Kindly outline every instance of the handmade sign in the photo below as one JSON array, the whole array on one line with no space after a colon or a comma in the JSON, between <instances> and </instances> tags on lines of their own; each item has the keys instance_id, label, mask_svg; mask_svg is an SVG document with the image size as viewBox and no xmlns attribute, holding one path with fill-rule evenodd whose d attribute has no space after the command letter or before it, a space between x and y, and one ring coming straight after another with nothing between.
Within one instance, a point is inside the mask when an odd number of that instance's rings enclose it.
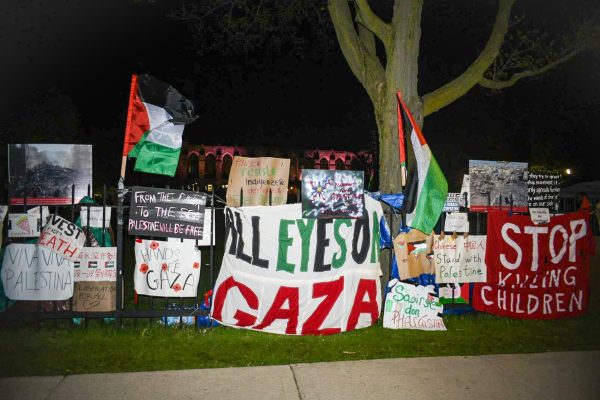
<instances>
[{"instance_id":1,"label":"handmade sign","mask_svg":"<svg viewBox=\"0 0 600 400\"><path fill-rule=\"evenodd\" d=\"M74 270L73 263L48 249L34 244L22 244L12 243L6 246L1 274L2 282L6 296L12 300L65 300L71 298L73 294Z\"/></svg>"},{"instance_id":2,"label":"handmade sign","mask_svg":"<svg viewBox=\"0 0 600 400\"><path fill-rule=\"evenodd\" d=\"M96 281L81 281L75 283L72 304L73 311L82 312L108 312L116 310L116 282Z\"/></svg>"},{"instance_id":3,"label":"handmade sign","mask_svg":"<svg viewBox=\"0 0 600 400\"><path fill-rule=\"evenodd\" d=\"M83 247L85 243L85 236L82 230L73 223L53 213L50 219L43 229L37 243L38 245L49 249L59 255L73 261L77 261L77 257L79 252Z\"/></svg>"},{"instance_id":4,"label":"handmade sign","mask_svg":"<svg viewBox=\"0 0 600 400\"><path fill-rule=\"evenodd\" d=\"M443 207L442 212L458 212L461 205L461 193L449 193L448 192L446 201ZM464 204L464 199L463 202Z\"/></svg>"},{"instance_id":5,"label":"handmade sign","mask_svg":"<svg viewBox=\"0 0 600 400\"><path fill-rule=\"evenodd\" d=\"M443 308L435 294L427 286L417 286L410 284L401 282L397 282L391 289L386 296L383 320L383 327L393 329L415 329L432 331L437 330L445 331L446 329L442 318Z\"/></svg>"},{"instance_id":6,"label":"handmade sign","mask_svg":"<svg viewBox=\"0 0 600 400\"><path fill-rule=\"evenodd\" d=\"M215 230L213 229L212 216L213 209L209 207L206 208L204 213L203 230L203 234L202 239L184 239L168 237L166 241L181 242L188 242L196 246L211 246L211 237L212 239L212 244L215 245Z\"/></svg>"},{"instance_id":7,"label":"handmade sign","mask_svg":"<svg viewBox=\"0 0 600 400\"><path fill-rule=\"evenodd\" d=\"M529 211L531 220L535 225L544 224L548 223L550 220L550 216L549 209L547 208L530 208Z\"/></svg>"},{"instance_id":8,"label":"handmade sign","mask_svg":"<svg viewBox=\"0 0 600 400\"><path fill-rule=\"evenodd\" d=\"M509 216L507 212L489 212L488 221L486 263L488 270L487 283L476 284L474 290L473 307L477 310L516 318L549 319L580 315L586 311L589 295L589 275L590 261L594 246L593 237L589 222L589 214L583 211L553 217L547 225L539 226L534 225L528 216L516 215Z\"/></svg>"},{"instance_id":9,"label":"handmade sign","mask_svg":"<svg viewBox=\"0 0 600 400\"><path fill-rule=\"evenodd\" d=\"M538 173L530 172L528 176L528 204L529 208L546 208L550 209L554 212L558 212L561 180L561 174L557 173Z\"/></svg>"},{"instance_id":10,"label":"handmade sign","mask_svg":"<svg viewBox=\"0 0 600 400\"><path fill-rule=\"evenodd\" d=\"M468 213L461 213L457 212L455 213L447 213L445 219L444 227L444 231L449 232L458 232L462 233L465 232L469 233L469 228Z\"/></svg>"},{"instance_id":11,"label":"handmade sign","mask_svg":"<svg viewBox=\"0 0 600 400\"><path fill-rule=\"evenodd\" d=\"M9 221L8 236L13 238L18 237L36 237L40 236L41 230L48 220L50 216L49 210L47 206L38 206L27 210L27 213L9 213Z\"/></svg>"},{"instance_id":12,"label":"handmade sign","mask_svg":"<svg viewBox=\"0 0 600 400\"><path fill-rule=\"evenodd\" d=\"M235 156L229 174L229 178L226 195L226 201L228 206L238 207L242 205L240 202L240 192L243 191L243 206L269 205L269 189L271 192L271 205L284 205L287 201L287 192L289 176L290 160L288 159L266 157L252 158Z\"/></svg>"},{"instance_id":13,"label":"handmade sign","mask_svg":"<svg viewBox=\"0 0 600 400\"><path fill-rule=\"evenodd\" d=\"M112 282L116 281L116 263L117 247L82 247L74 264L74 274L75 282L92 281L105 281Z\"/></svg>"},{"instance_id":14,"label":"handmade sign","mask_svg":"<svg viewBox=\"0 0 600 400\"><path fill-rule=\"evenodd\" d=\"M401 232L394 240L394 250L397 262L399 277L401 279L407 279L417 277L422 274L433 274L435 270L431 257L433 253L432 249L433 239L433 234L427 235L420 231L412 228L408 233Z\"/></svg>"},{"instance_id":15,"label":"handmade sign","mask_svg":"<svg viewBox=\"0 0 600 400\"><path fill-rule=\"evenodd\" d=\"M103 212L103 207L89 207L82 205L80 215L81 226L86 227L88 223L88 207L89 209L89 221L90 227L101 228L106 228L110 227L111 211L111 207L104 207L104 225L102 220Z\"/></svg>"},{"instance_id":16,"label":"handmade sign","mask_svg":"<svg viewBox=\"0 0 600 400\"><path fill-rule=\"evenodd\" d=\"M196 297L198 284L200 277L200 251L192 244L186 243L136 239L135 246L136 265L134 271L134 284L137 294L158 297Z\"/></svg>"},{"instance_id":17,"label":"handmade sign","mask_svg":"<svg viewBox=\"0 0 600 400\"><path fill-rule=\"evenodd\" d=\"M486 235L469 235L468 237L458 236L454 238L451 236L447 235L442 239L435 237L433 245L433 258L435 266L436 280L437 283L455 283L478 282L486 282L487 271L485 263Z\"/></svg>"},{"instance_id":18,"label":"handmade sign","mask_svg":"<svg viewBox=\"0 0 600 400\"><path fill-rule=\"evenodd\" d=\"M473 211L486 211L491 208L497 209L501 206L509 209L512 198L513 205L512 210L518 212L526 212L528 205L527 187L528 171L528 164L519 162L485 161L477 160L469 160L469 166L470 188L470 209Z\"/></svg>"},{"instance_id":19,"label":"handmade sign","mask_svg":"<svg viewBox=\"0 0 600 400\"><path fill-rule=\"evenodd\" d=\"M379 249L380 241L379 224L383 213L380 203L365 195L366 216L362 219L303 219L300 204L271 207L225 208L225 252L214 292L212 307L212 317L225 325L281 334L304 335L332 334L369 326L377 322L381 304Z\"/></svg>"},{"instance_id":20,"label":"handmade sign","mask_svg":"<svg viewBox=\"0 0 600 400\"><path fill-rule=\"evenodd\" d=\"M88 189L92 184L92 145L61 144L8 144L9 182L9 201L11 205L19 205L24 203L23 197L27 195L27 204L36 205L42 204L50 205L78 203L82 198L88 194Z\"/></svg>"},{"instance_id":21,"label":"handmade sign","mask_svg":"<svg viewBox=\"0 0 600 400\"><path fill-rule=\"evenodd\" d=\"M439 284L439 299L441 304L469 304L469 295L470 291L469 289L470 283L461 284L457 284L452 283L448 284Z\"/></svg>"},{"instance_id":22,"label":"handmade sign","mask_svg":"<svg viewBox=\"0 0 600 400\"><path fill-rule=\"evenodd\" d=\"M131 208L128 227L130 235L172 237L194 239L202 239L205 208L207 197L204 193L159 188L133 187L131 197Z\"/></svg>"},{"instance_id":23,"label":"handmade sign","mask_svg":"<svg viewBox=\"0 0 600 400\"><path fill-rule=\"evenodd\" d=\"M363 218L364 214L364 171L346 171L302 169L302 188L301 192L302 202L302 218Z\"/></svg>"}]
</instances>

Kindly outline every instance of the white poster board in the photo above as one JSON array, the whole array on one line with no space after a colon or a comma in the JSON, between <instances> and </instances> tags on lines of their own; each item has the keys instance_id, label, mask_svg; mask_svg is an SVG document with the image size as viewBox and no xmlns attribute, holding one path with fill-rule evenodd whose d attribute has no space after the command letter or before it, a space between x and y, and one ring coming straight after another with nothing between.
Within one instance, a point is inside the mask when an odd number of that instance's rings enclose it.
<instances>
[{"instance_id":1,"label":"white poster board","mask_svg":"<svg viewBox=\"0 0 600 400\"><path fill-rule=\"evenodd\" d=\"M83 247L79 253L77 259L74 263L74 276L75 282L92 281L96 281L116 282L116 265L117 247Z\"/></svg>"},{"instance_id":2,"label":"white poster board","mask_svg":"<svg viewBox=\"0 0 600 400\"><path fill-rule=\"evenodd\" d=\"M89 221L90 227L101 228L105 227L107 229L110 225L111 213L111 207L104 207L105 211L104 225L103 227L102 218L103 212L102 207L97 207L89 207ZM80 215L81 226L86 227L88 222L88 207L83 205L82 204Z\"/></svg>"},{"instance_id":3,"label":"white poster board","mask_svg":"<svg viewBox=\"0 0 600 400\"><path fill-rule=\"evenodd\" d=\"M436 283L443 283L487 282L487 268L485 264L485 254L487 237L484 235L470 235L467 237L460 236L453 238L447 235L442 239L436 236L433 246L434 258L433 256L436 272Z\"/></svg>"},{"instance_id":4,"label":"white poster board","mask_svg":"<svg viewBox=\"0 0 600 400\"><path fill-rule=\"evenodd\" d=\"M445 331L446 329L441 315L443 311L443 305L440 304L439 300L429 288L425 286L416 286L398 281L394 285L386 296L383 323L383 328L398 329L413 329L433 331L438 330Z\"/></svg>"},{"instance_id":5,"label":"white poster board","mask_svg":"<svg viewBox=\"0 0 600 400\"><path fill-rule=\"evenodd\" d=\"M196 297L198 284L200 277L200 251L196 246L190 243L172 242L136 239L135 247L136 265L134 271L134 284L137 294L158 297Z\"/></svg>"},{"instance_id":6,"label":"white poster board","mask_svg":"<svg viewBox=\"0 0 600 400\"><path fill-rule=\"evenodd\" d=\"M77 261L78 254L85 243L85 236L82 230L73 223L57 215L53 214L48 222L44 227L38 240L38 245L47 248L61 256L73 261Z\"/></svg>"},{"instance_id":7,"label":"white poster board","mask_svg":"<svg viewBox=\"0 0 600 400\"><path fill-rule=\"evenodd\" d=\"M461 233L465 232L469 232L469 228L468 213L463 213L456 212L454 213L447 213L445 218L444 231L449 232L459 232Z\"/></svg>"},{"instance_id":8,"label":"white poster board","mask_svg":"<svg viewBox=\"0 0 600 400\"><path fill-rule=\"evenodd\" d=\"M1 277L6 297L12 300L66 300L73 296L74 267L72 262L45 248L32 244L22 244L12 243L6 246L3 262Z\"/></svg>"}]
</instances>

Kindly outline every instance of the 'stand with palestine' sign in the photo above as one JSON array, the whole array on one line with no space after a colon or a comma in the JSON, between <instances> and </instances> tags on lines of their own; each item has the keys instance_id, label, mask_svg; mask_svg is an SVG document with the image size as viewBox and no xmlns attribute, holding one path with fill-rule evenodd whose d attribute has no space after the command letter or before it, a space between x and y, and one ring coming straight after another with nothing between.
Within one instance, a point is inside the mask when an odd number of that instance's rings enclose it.
<instances>
[{"instance_id":1,"label":"'stand with palestine' sign","mask_svg":"<svg viewBox=\"0 0 600 400\"><path fill-rule=\"evenodd\" d=\"M553 217L547 225L536 226L528 216L516 215L511 216L506 212L490 211L488 217L486 264L488 269L487 282L475 284L473 296L473 307L477 310L514 318L549 319L582 315L586 310L589 297L589 272L591 257L594 247L594 241L589 223L589 214L581 211Z\"/></svg>"},{"instance_id":2,"label":"'stand with palestine' sign","mask_svg":"<svg viewBox=\"0 0 600 400\"><path fill-rule=\"evenodd\" d=\"M302 219L301 204L267 207L225 208L225 252L214 292L211 316L225 325L281 334L302 335L317 335L332 334L369 326L377 322L381 308L380 265L380 220L383 214L381 204L365 195L366 217L362 219Z\"/></svg>"},{"instance_id":3,"label":"'stand with palestine' sign","mask_svg":"<svg viewBox=\"0 0 600 400\"><path fill-rule=\"evenodd\" d=\"M131 197L131 209L128 227L131 235L167 237L194 239L203 239L203 223L207 196L203 193L159 188L133 187Z\"/></svg>"}]
</instances>

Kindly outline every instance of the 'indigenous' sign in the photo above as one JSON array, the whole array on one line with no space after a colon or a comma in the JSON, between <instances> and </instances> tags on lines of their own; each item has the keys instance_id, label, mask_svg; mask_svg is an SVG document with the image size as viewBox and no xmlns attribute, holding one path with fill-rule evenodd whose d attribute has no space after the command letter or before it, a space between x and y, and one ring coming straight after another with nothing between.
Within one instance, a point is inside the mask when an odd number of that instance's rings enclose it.
<instances>
[{"instance_id":1,"label":"'indigenous' sign","mask_svg":"<svg viewBox=\"0 0 600 400\"><path fill-rule=\"evenodd\" d=\"M269 205L269 190L271 190L271 205L284 205L287 201L287 191L289 176L290 160L286 159L265 157L251 158L235 156L233 160L230 172L226 196L227 205L237 207L241 206L240 201L240 191L243 191L243 206L265 205Z\"/></svg>"},{"instance_id":2,"label":"'indigenous' sign","mask_svg":"<svg viewBox=\"0 0 600 400\"><path fill-rule=\"evenodd\" d=\"M59 255L73 261L77 261L77 257L79 252L85 243L85 236L82 230L73 223L53 213L50 220L44 227L38 240L38 245L49 249Z\"/></svg>"},{"instance_id":3,"label":"'indigenous' sign","mask_svg":"<svg viewBox=\"0 0 600 400\"><path fill-rule=\"evenodd\" d=\"M303 218L362 218L364 215L364 172L360 171L346 171L302 169L302 214Z\"/></svg>"},{"instance_id":4,"label":"'indigenous' sign","mask_svg":"<svg viewBox=\"0 0 600 400\"><path fill-rule=\"evenodd\" d=\"M528 176L528 204L530 208L547 208L555 212L558 210L561 179L561 175L557 173L534 173L530 172Z\"/></svg>"},{"instance_id":5,"label":"'indigenous' sign","mask_svg":"<svg viewBox=\"0 0 600 400\"><path fill-rule=\"evenodd\" d=\"M188 243L147 240L136 239L135 248L136 264L134 272L134 284L137 294L159 297L196 297L198 284L200 276L200 251L192 244Z\"/></svg>"},{"instance_id":6,"label":"'indigenous' sign","mask_svg":"<svg viewBox=\"0 0 600 400\"><path fill-rule=\"evenodd\" d=\"M382 214L381 204L365 195L367 217L363 219L303 219L300 204L271 207L225 208L225 254L216 284L212 307L212 317L225 325L281 334L304 335L331 334L370 326L378 320L381 300L379 251L380 240L379 225Z\"/></svg>"},{"instance_id":7,"label":"'indigenous' sign","mask_svg":"<svg viewBox=\"0 0 600 400\"><path fill-rule=\"evenodd\" d=\"M46 248L31 244L22 244L12 243L5 247L1 277L5 293L8 298L14 300L65 300L71 298L73 294L73 263Z\"/></svg>"},{"instance_id":8,"label":"'indigenous' sign","mask_svg":"<svg viewBox=\"0 0 600 400\"><path fill-rule=\"evenodd\" d=\"M434 261L436 272L436 283L453 283L482 282L486 282L487 269L484 261L486 252L485 253L486 236L482 235L479 236L471 235L466 238L458 235L455 239L447 235L443 239L435 238L433 246L434 256Z\"/></svg>"},{"instance_id":9,"label":"'indigenous' sign","mask_svg":"<svg viewBox=\"0 0 600 400\"><path fill-rule=\"evenodd\" d=\"M386 296L383 323L383 328L400 329L439 330L445 331L446 328L441 317L443 310L443 305L441 305L438 298L425 286L416 286L401 282L397 282Z\"/></svg>"},{"instance_id":10,"label":"'indigenous' sign","mask_svg":"<svg viewBox=\"0 0 600 400\"><path fill-rule=\"evenodd\" d=\"M90 281L116 281L116 261L117 247L83 247L79 253L77 259L74 263L75 277L75 282Z\"/></svg>"},{"instance_id":11,"label":"'indigenous' sign","mask_svg":"<svg viewBox=\"0 0 600 400\"><path fill-rule=\"evenodd\" d=\"M587 307L589 295L589 271L591 255L593 248L593 238L589 223L589 215L582 211L553 217L547 225L534 225L529 217L517 215L509 216L507 212L489 212L488 223L486 262L488 269L488 283L475 284L473 303L474 309L500 315L519 318L548 319L579 315L584 313Z\"/></svg>"},{"instance_id":12,"label":"'indigenous' sign","mask_svg":"<svg viewBox=\"0 0 600 400\"><path fill-rule=\"evenodd\" d=\"M192 239L203 239L203 223L207 196L203 193L169 189L142 187L133 187L131 197L131 209L128 227L130 235L172 237Z\"/></svg>"}]
</instances>

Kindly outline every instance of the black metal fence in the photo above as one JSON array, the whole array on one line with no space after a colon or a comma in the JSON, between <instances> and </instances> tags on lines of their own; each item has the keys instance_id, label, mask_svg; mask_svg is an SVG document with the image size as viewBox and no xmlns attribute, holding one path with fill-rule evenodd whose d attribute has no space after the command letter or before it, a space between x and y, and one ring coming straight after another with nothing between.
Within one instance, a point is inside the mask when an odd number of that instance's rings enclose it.
<instances>
[{"instance_id":1,"label":"black metal fence","mask_svg":"<svg viewBox=\"0 0 600 400\"><path fill-rule=\"evenodd\" d=\"M110 191L104 186L100 194L92 194L88 185L88 198L95 200L95 205L89 201L79 204L75 204L75 188L73 184L70 204L50 206L54 213L76 222L82 208L87 208L87 232L84 227L86 246L92 245L93 236L90 230L90 207L102 207L102 217L101 238L97 245L102 247L106 245L106 238L113 237L117 251L116 274L116 302L114 311L104 312L89 312L73 311L72 299L67 301L22 301L12 302L8 298L0 299L4 304L4 309L0 314L0 322L4 324L11 323L33 322L38 323L44 320L69 320L75 323L83 322L87 325L90 320L115 321L117 326L122 326L126 320L132 320L134 325L144 320L151 325L158 322L167 325L192 325L196 327L210 327L213 323L208 317L210 306L211 290L214 285L223 253L223 244L224 240L223 221L224 201L213 194L209 192L207 206L212 214L211 234L215 230L215 242L200 248L202 262L200 280L195 298L179 298L157 297L137 295L133 289L134 250L134 238L126 233L126 222L129 216L131 187L124 186L121 180L116 191ZM470 227L469 234L484 235L487 229L487 217L485 212L468 212ZM405 223L405 214L396 211L388 206L384 206L392 235L396 234L400 226ZM573 211L579 208L579 199L562 199L559 212ZM9 206L9 212L27 212L28 206L26 195L22 205ZM2 228L6 242L24 242L24 239L7 237L7 223ZM439 235L446 220L443 213L434 232ZM597 219L592 217L592 229L597 236L600 232ZM107 207L111 209L111 217L109 226L105 225L105 215ZM43 226L44 214L40 212L38 225ZM511 210L511 204L501 205L497 208ZM469 306L450 303L450 307L464 308ZM590 199L593 208L600 199ZM243 191L239 197L243 205Z\"/></svg>"}]
</instances>

